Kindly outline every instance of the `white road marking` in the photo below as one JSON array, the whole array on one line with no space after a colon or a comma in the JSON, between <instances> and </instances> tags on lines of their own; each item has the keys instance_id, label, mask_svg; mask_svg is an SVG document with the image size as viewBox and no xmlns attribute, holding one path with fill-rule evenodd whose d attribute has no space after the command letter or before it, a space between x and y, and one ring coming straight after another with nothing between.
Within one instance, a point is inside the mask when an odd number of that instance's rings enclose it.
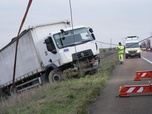
<instances>
[{"instance_id":1,"label":"white road marking","mask_svg":"<svg viewBox=\"0 0 152 114\"><path fill-rule=\"evenodd\" d=\"M141 58L145 60L151 64L152 64L152 61L151 61L147 59L142 56Z\"/></svg>"}]
</instances>

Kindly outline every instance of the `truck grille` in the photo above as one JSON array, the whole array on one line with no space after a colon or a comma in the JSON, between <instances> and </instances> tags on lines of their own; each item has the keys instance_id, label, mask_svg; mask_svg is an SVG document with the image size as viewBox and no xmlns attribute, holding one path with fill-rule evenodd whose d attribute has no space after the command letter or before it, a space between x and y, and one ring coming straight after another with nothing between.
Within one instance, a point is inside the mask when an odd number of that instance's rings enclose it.
<instances>
[{"instance_id":1,"label":"truck grille","mask_svg":"<svg viewBox=\"0 0 152 114\"><path fill-rule=\"evenodd\" d=\"M73 61L74 60L86 58L93 55L93 51L92 53L91 49L83 51L76 53L72 54Z\"/></svg>"}]
</instances>

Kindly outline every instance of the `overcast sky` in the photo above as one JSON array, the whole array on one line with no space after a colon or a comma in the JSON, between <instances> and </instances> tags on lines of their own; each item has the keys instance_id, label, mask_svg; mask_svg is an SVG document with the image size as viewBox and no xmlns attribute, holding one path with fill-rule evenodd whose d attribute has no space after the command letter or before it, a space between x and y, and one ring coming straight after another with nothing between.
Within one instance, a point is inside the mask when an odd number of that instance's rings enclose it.
<instances>
[{"instance_id":1,"label":"overcast sky","mask_svg":"<svg viewBox=\"0 0 152 114\"><path fill-rule=\"evenodd\" d=\"M105 42L109 43L118 44L119 41L123 42L123 40L126 36L133 35L139 36L140 40L144 39L148 37L152 34L152 0L71 0L72 5L73 19L74 25L84 25L88 27L92 27L97 40L101 42ZM22 30L22 31L30 26L40 24L68 19L69 21L71 18L70 13L69 0L33 0L32 4ZM13 37L17 36L17 34L19 27L27 6L28 0L1 0L0 3L0 9L1 7L0 14L0 48L4 47L8 43L10 42ZM106 46L110 48L110 45L105 45L101 44L102 47Z\"/></svg>"}]
</instances>

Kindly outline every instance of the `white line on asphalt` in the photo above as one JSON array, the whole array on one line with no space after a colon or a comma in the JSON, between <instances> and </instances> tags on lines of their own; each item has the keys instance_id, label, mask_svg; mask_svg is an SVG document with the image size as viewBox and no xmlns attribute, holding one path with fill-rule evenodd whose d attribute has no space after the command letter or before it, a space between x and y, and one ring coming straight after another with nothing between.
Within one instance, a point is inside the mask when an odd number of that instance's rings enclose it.
<instances>
[{"instance_id":1,"label":"white line on asphalt","mask_svg":"<svg viewBox=\"0 0 152 114\"><path fill-rule=\"evenodd\" d=\"M141 58L145 60L151 64L152 64L152 61L151 61L147 59L142 56Z\"/></svg>"}]
</instances>

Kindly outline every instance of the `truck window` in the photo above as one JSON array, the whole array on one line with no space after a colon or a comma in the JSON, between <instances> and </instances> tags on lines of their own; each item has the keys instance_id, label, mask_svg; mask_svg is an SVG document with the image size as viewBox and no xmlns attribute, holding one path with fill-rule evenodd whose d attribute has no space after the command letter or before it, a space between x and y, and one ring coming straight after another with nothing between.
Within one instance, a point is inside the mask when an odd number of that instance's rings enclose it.
<instances>
[{"instance_id":1,"label":"truck window","mask_svg":"<svg viewBox=\"0 0 152 114\"><path fill-rule=\"evenodd\" d=\"M69 46L80 45L78 44L86 43L88 41L94 40L89 32L86 28L79 28L77 29L66 31L66 34L64 34L61 32L53 35L54 38L57 46L59 48L63 48Z\"/></svg>"},{"instance_id":2,"label":"truck window","mask_svg":"<svg viewBox=\"0 0 152 114\"><path fill-rule=\"evenodd\" d=\"M51 37L49 37L45 40L46 46L48 51L52 52L54 54L58 53L57 52L55 46Z\"/></svg>"}]
</instances>

